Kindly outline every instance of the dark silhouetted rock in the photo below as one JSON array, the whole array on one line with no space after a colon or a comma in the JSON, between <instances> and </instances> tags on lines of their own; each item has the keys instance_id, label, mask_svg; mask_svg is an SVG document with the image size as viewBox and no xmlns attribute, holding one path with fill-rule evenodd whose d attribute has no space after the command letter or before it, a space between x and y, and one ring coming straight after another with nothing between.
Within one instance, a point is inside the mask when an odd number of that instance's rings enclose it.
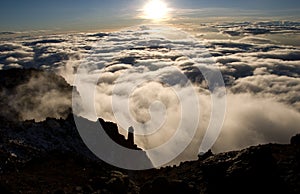
<instances>
[{"instance_id":1,"label":"dark silhouetted rock","mask_svg":"<svg viewBox=\"0 0 300 194\"><path fill-rule=\"evenodd\" d=\"M127 140L129 145L134 145L134 129L131 125L131 127L129 127L128 132L128 136Z\"/></svg>"},{"instance_id":2,"label":"dark silhouetted rock","mask_svg":"<svg viewBox=\"0 0 300 194\"><path fill-rule=\"evenodd\" d=\"M113 171L111 174L111 178L110 179L107 183L107 185L110 191L117 194L126 194L128 191L129 183L129 179L127 175L123 175L122 173L117 171Z\"/></svg>"},{"instance_id":3,"label":"dark silhouetted rock","mask_svg":"<svg viewBox=\"0 0 300 194\"><path fill-rule=\"evenodd\" d=\"M290 141L290 142L292 145L296 145L299 146L300 144L300 134L296 134L298 135L293 136Z\"/></svg>"},{"instance_id":4,"label":"dark silhouetted rock","mask_svg":"<svg viewBox=\"0 0 300 194\"><path fill-rule=\"evenodd\" d=\"M54 191L54 193L52 194L64 194L66 193L62 190L61 189Z\"/></svg>"},{"instance_id":5,"label":"dark silhouetted rock","mask_svg":"<svg viewBox=\"0 0 300 194\"><path fill-rule=\"evenodd\" d=\"M0 185L0 193L3 194L10 194L12 193L8 191L4 186Z\"/></svg>"},{"instance_id":6,"label":"dark silhouetted rock","mask_svg":"<svg viewBox=\"0 0 300 194\"><path fill-rule=\"evenodd\" d=\"M199 160L203 160L211 156L213 156L213 154L211 150L209 150L205 153L202 153L198 154L198 158Z\"/></svg>"},{"instance_id":7,"label":"dark silhouetted rock","mask_svg":"<svg viewBox=\"0 0 300 194\"><path fill-rule=\"evenodd\" d=\"M173 194L192 193L196 193L196 191L189 187L189 185L180 180L173 180L169 181L166 177L157 177L159 178L155 178L152 182L148 182L144 185L141 188L140 193L143 194L150 194L154 193L159 194L171 193Z\"/></svg>"}]
</instances>

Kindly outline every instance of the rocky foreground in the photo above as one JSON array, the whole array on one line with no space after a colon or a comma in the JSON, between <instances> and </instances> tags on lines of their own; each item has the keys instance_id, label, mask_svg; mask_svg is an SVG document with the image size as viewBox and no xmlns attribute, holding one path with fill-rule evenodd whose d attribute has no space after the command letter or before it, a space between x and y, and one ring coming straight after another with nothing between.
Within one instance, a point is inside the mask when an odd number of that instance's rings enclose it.
<instances>
[{"instance_id":1,"label":"rocky foreground","mask_svg":"<svg viewBox=\"0 0 300 194\"><path fill-rule=\"evenodd\" d=\"M144 194L151 193L257 193L300 193L300 135L291 138L291 144L287 145L270 144L251 147L243 150L224 153L214 155L210 152L200 156L198 160L183 163L178 166L168 167L143 171L129 171L113 167L99 160L87 149L76 131L72 114L66 119L50 119L37 123L33 121L18 122L2 119L0 123L0 193L140 193ZM125 145L127 140L115 130L116 125L99 119L105 130L113 129L110 135L116 142ZM135 149L140 149L135 146L128 145Z\"/></svg>"}]
</instances>

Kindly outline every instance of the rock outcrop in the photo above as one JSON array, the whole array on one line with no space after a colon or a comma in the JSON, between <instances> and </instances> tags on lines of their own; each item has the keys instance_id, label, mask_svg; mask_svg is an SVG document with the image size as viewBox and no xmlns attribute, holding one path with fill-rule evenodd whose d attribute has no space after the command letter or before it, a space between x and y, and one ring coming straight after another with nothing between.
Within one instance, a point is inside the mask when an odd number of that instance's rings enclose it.
<instances>
[{"instance_id":1,"label":"rock outcrop","mask_svg":"<svg viewBox=\"0 0 300 194\"><path fill-rule=\"evenodd\" d=\"M299 134L291 139L292 144L286 145L270 144L251 147L243 150L217 154L208 153L200 156L197 161L184 162L177 166L141 171L130 171L116 168L99 160L86 148L74 126L73 115L69 115L66 119L47 119L43 122L36 122L32 121L18 122L8 121L2 118L0 122L0 189L1 193L78 193L155 193L242 193L280 193L295 194L300 192L300 147L294 143ZM116 124L99 119L108 135L121 145L133 147L124 136L120 135Z\"/></svg>"},{"instance_id":2,"label":"rock outcrop","mask_svg":"<svg viewBox=\"0 0 300 194\"><path fill-rule=\"evenodd\" d=\"M300 146L300 134L296 134L298 135L293 136L290 141L291 144L296 146Z\"/></svg>"},{"instance_id":3,"label":"rock outcrop","mask_svg":"<svg viewBox=\"0 0 300 194\"><path fill-rule=\"evenodd\" d=\"M98 124L86 119L69 114L69 116L65 119L58 119L48 118L44 121L40 122L35 122L34 120L26 121L9 121L4 118L0 118L0 148L3 153L13 156L16 161L23 162L30 161L31 159L43 154L54 152L65 153L72 153L89 159L98 160L96 156L89 150L82 140L77 130L76 124L74 121L74 117L86 126L86 130L92 130L88 127ZM117 125L111 122L107 122L102 119L97 120L101 125L103 129L114 142L126 148L137 150L142 150L131 141L127 140L123 135L119 134ZM2 170L6 170L5 165L10 162L3 162L6 164L0 164ZM145 152L145 161L151 163Z\"/></svg>"}]
</instances>

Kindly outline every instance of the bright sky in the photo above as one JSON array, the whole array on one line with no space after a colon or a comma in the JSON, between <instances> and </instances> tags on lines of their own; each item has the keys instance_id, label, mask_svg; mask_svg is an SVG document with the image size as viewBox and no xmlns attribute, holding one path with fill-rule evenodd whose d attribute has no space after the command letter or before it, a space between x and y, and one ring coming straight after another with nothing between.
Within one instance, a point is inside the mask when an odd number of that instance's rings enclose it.
<instances>
[{"instance_id":1,"label":"bright sky","mask_svg":"<svg viewBox=\"0 0 300 194\"><path fill-rule=\"evenodd\" d=\"M98 28L108 26L117 26L125 23L129 24L134 21L140 19L138 16L149 0L64 0L1 0L0 5L0 31L38 29L61 29L66 28L75 29L86 28L86 29L99 27ZM194 9L217 8L224 8L254 10L260 10L261 12L276 11L291 11L291 13L299 13L300 5L300 0L253 0L249 1L239 0L165 0L166 6L173 8L173 11L180 9ZM215 12L214 14L222 16L222 12ZM159 13L150 13L150 15L156 15Z\"/></svg>"}]
</instances>

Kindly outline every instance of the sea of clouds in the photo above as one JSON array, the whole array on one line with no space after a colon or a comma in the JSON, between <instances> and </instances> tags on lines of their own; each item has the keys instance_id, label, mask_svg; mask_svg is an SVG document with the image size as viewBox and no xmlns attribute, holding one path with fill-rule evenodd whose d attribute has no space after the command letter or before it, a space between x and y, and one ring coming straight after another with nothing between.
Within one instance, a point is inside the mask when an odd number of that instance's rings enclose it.
<instances>
[{"instance_id":1,"label":"sea of clouds","mask_svg":"<svg viewBox=\"0 0 300 194\"><path fill-rule=\"evenodd\" d=\"M215 89L210 88L199 68L221 72L226 86L226 112L220 135L212 150L218 152L240 149L252 145L274 142L279 143L287 143L292 135L300 131L299 125L300 117L300 49L296 44L288 44L271 38L277 35L286 36L300 34L300 24L296 22L245 22L241 23L206 24L228 38L208 39L195 38L181 30L168 26L138 26L114 32L104 33L68 33L55 35L43 34L33 36L28 34L13 33L0 35L0 69L19 68L37 68L53 71L64 77L69 84L76 86L81 96L82 111L76 113L94 121L98 117L117 122L121 129L121 133L126 134L126 129L131 125L137 128L136 143L146 149L153 148L162 144L172 138L179 125L185 130L180 131L182 139L189 139L191 142L184 153L177 157L176 162L184 160L197 158L200 145L211 118L211 94ZM152 157L153 160L169 152L176 152L176 146L181 146L183 142L177 141L175 145L163 150ZM194 134L190 134L190 129L194 127L196 121L198 131ZM190 112L183 109L182 104L191 109ZM119 119L125 109L128 114ZM191 98L196 93L196 99ZM47 106L48 101L43 102Z\"/></svg>"}]
</instances>

